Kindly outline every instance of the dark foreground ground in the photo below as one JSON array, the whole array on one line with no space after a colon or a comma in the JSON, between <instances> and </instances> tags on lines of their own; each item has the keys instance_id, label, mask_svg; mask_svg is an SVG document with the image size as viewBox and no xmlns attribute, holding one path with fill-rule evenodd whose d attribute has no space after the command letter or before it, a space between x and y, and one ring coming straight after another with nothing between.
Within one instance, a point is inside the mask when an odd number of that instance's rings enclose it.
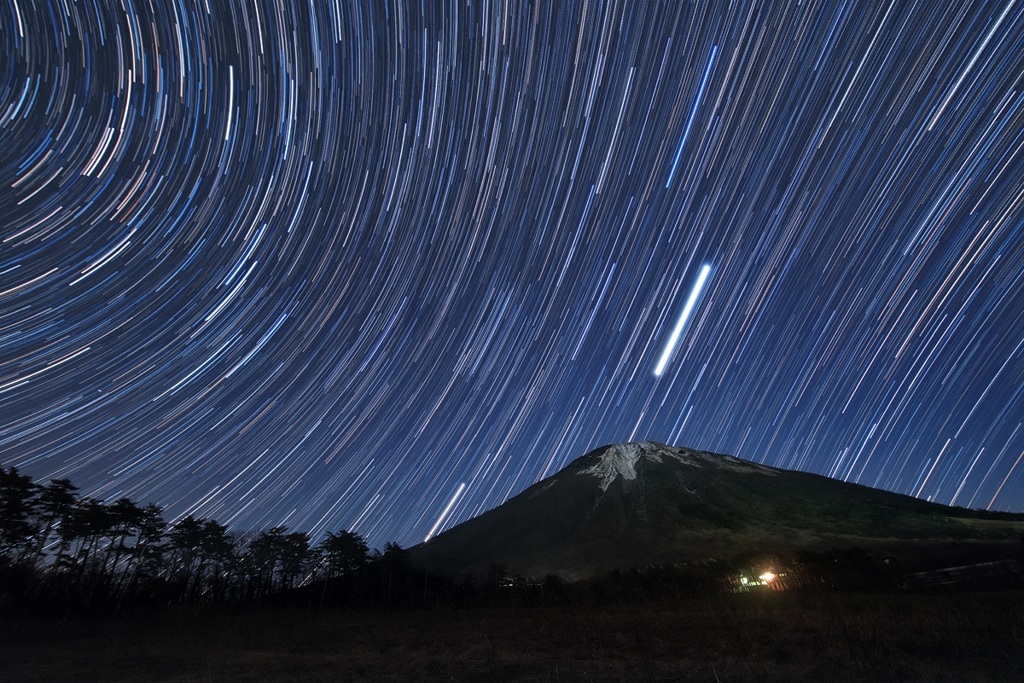
<instances>
[{"instance_id":1,"label":"dark foreground ground","mask_svg":"<svg viewBox=\"0 0 1024 683\"><path fill-rule=\"evenodd\" d=\"M627 605L517 607L400 612L324 612L270 609L241 613L218 609L169 608L104 620L17 618L0 616L0 681L204 682L209 681L614 681L1024 681L1024 592L946 595L764 594Z\"/></svg>"}]
</instances>

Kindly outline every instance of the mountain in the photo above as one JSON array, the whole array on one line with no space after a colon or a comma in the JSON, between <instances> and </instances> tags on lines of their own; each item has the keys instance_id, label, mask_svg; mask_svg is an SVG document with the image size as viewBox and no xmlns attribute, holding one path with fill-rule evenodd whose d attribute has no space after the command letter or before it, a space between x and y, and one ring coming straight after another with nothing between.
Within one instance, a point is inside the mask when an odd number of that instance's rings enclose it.
<instances>
[{"instance_id":1,"label":"mountain","mask_svg":"<svg viewBox=\"0 0 1024 683\"><path fill-rule=\"evenodd\" d=\"M894 557L908 567L922 568L1019 556L1024 532L1024 516L954 508L813 474L769 467L730 456L643 441L605 446L590 452L501 505L410 549L413 561L433 571L485 575L492 563L529 578L553 574L569 579L585 578L615 569L643 568L654 565L698 566L750 555L789 557L799 554L855 548Z\"/></svg>"}]
</instances>

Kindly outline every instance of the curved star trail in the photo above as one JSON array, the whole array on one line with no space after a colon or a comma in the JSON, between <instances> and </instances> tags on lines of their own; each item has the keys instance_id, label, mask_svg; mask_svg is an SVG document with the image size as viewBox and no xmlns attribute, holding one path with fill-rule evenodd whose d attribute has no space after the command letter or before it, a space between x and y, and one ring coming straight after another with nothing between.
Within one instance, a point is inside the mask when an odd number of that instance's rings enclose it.
<instances>
[{"instance_id":1,"label":"curved star trail","mask_svg":"<svg viewBox=\"0 0 1024 683\"><path fill-rule=\"evenodd\" d=\"M313 533L354 528L376 546L392 539L406 546L501 502L599 444L646 438L717 451L954 504L1003 510L1024 510L1024 8L1015 1L947 3L941 13L922 3L557 3L251 2L14 0L0 10L0 459L37 478L69 477L89 496L159 503L172 519L191 512L245 530L280 524ZM662 375L654 367L703 264L712 270Z\"/></svg>"}]
</instances>

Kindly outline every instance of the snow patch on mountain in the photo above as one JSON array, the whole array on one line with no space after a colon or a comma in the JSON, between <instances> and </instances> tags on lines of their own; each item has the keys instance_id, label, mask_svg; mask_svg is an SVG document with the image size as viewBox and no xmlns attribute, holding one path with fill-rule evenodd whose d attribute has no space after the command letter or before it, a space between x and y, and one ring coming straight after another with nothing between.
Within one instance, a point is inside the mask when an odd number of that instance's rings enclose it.
<instances>
[{"instance_id":1,"label":"snow patch on mountain","mask_svg":"<svg viewBox=\"0 0 1024 683\"><path fill-rule=\"evenodd\" d=\"M649 441L611 445L605 449L596 463L580 472L599 478L601 491L606 491L613 481L620 476L627 480L633 480L637 477L636 464L642 457L656 463L663 463L666 459L675 460L685 465L698 468L713 467L745 473L756 472L773 476L776 472L771 468L730 456L703 452L679 447L674 447Z\"/></svg>"},{"instance_id":2,"label":"snow patch on mountain","mask_svg":"<svg viewBox=\"0 0 1024 683\"><path fill-rule=\"evenodd\" d=\"M625 443L609 446L594 465L581 471L582 474L588 474L596 476L601 480L600 487L605 492L612 482L620 475L627 480L632 480L636 478L635 464L641 456L641 444L633 443Z\"/></svg>"}]
</instances>

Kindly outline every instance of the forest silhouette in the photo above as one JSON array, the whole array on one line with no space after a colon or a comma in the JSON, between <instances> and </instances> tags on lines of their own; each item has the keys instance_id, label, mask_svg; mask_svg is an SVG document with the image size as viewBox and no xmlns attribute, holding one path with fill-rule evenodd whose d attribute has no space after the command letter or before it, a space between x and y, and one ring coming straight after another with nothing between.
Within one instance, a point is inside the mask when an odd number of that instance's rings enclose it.
<instances>
[{"instance_id":1,"label":"forest silhouette","mask_svg":"<svg viewBox=\"0 0 1024 683\"><path fill-rule=\"evenodd\" d=\"M189 516L168 524L161 508L121 498L108 502L84 496L65 478L39 485L13 467L0 467L0 680L304 680L688 680L847 680L899 678L923 680L1021 680L1020 564L1015 561L996 565L1005 577L988 570L980 580L959 586L977 593L907 587L903 572L856 549L807 555L779 565L778 581L744 583L738 571L761 563L765 557L739 557L700 574L673 565L610 573L569 584L555 575L526 579L493 563L485 576L431 572L415 563L415 554L393 542L376 551L358 533L343 529L313 541L309 534L280 527L236 534L217 521Z\"/></svg>"},{"instance_id":2,"label":"forest silhouette","mask_svg":"<svg viewBox=\"0 0 1024 683\"><path fill-rule=\"evenodd\" d=\"M415 578L405 550L396 543L387 543L382 550L370 549L362 535L348 530L327 533L314 545L308 533L280 526L253 532L234 533L218 521L189 515L170 525L165 519L163 510L155 504L140 505L124 496L111 502L80 496L77 487L66 478L39 484L13 467L0 467L0 609L57 607L101 610L139 604L221 604L303 600L315 604L403 604L413 592L424 593L424 578Z\"/></svg>"}]
</instances>

